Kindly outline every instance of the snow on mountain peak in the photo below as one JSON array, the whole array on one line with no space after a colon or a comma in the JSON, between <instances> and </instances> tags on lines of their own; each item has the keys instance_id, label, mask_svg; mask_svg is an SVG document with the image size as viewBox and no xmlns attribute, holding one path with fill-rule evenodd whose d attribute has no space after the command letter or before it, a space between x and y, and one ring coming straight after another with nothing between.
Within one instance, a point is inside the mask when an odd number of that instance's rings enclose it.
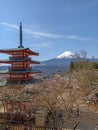
<instances>
[{"instance_id":1,"label":"snow on mountain peak","mask_svg":"<svg viewBox=\"0 0 98 130\"><path fill-rule=\"evenodd\" d=\"M71 58L75 57L75 54L69 51L66 51L55 58L60 59L67 58Z\"/></svg>"}]
</instances>

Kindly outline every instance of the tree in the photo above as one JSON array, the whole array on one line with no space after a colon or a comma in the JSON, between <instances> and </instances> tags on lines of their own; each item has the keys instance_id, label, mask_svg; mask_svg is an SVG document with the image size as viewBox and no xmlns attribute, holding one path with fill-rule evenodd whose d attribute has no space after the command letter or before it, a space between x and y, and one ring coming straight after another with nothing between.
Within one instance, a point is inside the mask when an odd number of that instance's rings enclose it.
<instances>
[{"instance_id":1,"label":"tree","mask_svg":"<svg viewBox=\"0 0 98 130\"><path fill-rule=\"evenodd\" d=\"M68 77L62 77L58 75L54 75L56 76L51 80L47 80L47 81L43 83L44 89L44 93L42 92L40 96L40 103L41 109L46 111L48 120L50 121L51 126L56 127L61 127L59 128L65 127L70 123L72 122L73 124L73 129L76 129L77 127L80 123L81 116L80 112L80 108L83 102L82 100L81 102L81 96L82 98L83 94L80 90L77 94L77 89L75 89L72 85L71 87L69 86L73 84L71 83L70 85L70 79L69 81Z\"/></svg>"},{"instance_id":2,"label":"tree","mask_svg":"<svg viewBox=\"0 0 98 130\"><path fill-rule=\"evenodd\" d=\"M32 85L30 86L21 88L15 87L17 88L13 87L1 87L0 90L1 90L0 93L0 101L2 102L4 109L4 113L6 116L5 121L6 123L6 119L8 123L5 125L11 124L11 122L20 121L21 123L23 122L27 122L27 124L31 120L35 118L35 114L37 109L36 109L38 106L37 101L39 100L38 95L39 95L38 91L40 91L35 88L37 87ZM6 105L11 108L7 108L6 110ZM10 116L7 116L8 115Z\"/></svg>"},{"instance_id":3,"label":"tree","mask_svg":"<svg viewBox=\"0 0 98 130\"><path fill-rule=\"evenodd\" d=\"M72 60L70 64L69 71L67 72L71 73L74 69L74 62Z\"/></svg>"},{"instance_id":4,"label":"tree","mask_svg":"<svg viewBox=\"0 0 98 130\"><path fill-rule=\"evenodd\" d=\"M87 52L84 50L80 50L80 56L85 59L86 59L87 55Z\"/></svg>"},{"instance_id":5,"label":"tree","mask_svg":"<svg viewBox=\"0 0 98 130\"><path fill-rule=\"evenodd\" d=\"M98 71L95 70L90 68L91 67L89 63L85 61L83 62L79 62L78 70L76 69L64 76L56 75L53 78L45 80L44 82L38 84L32 85L17 89L18 88L9 88L7 87L1 88L0 97L1 100L4 105L6 101L9 101L12 108L13 108L14 112L13 111L9 111L11 115L11 118L10 123L14 118L16 113L20 114L20 116L25 118L27 123L30 123L30 121L35 115L37 110L44 111L46 115L47 120L49 121L49 125L53 127L58 127L62 128L65 127L65 129L68 125L72 124L71 129L75 130L78 126L84 119L84 117L83 113L85 113L85 110L88 109L88 104L85 102L87 101L89 96L96 90L98 90L98 86L95 87L95 83L98 83ZM25 105L24 101L28 101L29 99L30 103L29 105L27 102L28 108L24 111L22 111L21 106L22 104ZM18 100L19 106L20 107L15 107L13 103L13 102L17 102ZM83 66L84 62L88 66ZM79 68L80 66L83 68Z\"/></svg>"}]
</instances>

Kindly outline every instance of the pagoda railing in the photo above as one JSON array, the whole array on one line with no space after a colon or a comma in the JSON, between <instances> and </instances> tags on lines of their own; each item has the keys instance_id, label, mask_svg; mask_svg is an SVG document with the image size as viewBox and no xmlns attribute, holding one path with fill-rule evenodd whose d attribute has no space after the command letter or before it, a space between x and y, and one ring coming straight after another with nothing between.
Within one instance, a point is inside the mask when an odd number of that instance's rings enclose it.
<instances>
[{"instance_id":1,"label":"pagoda railing","mask_svg":"<svg viewBox=\"0 0 98 130\"><path fill-rule=\"evenodd\" d=\"M10 60L21 60L26 59L31 60L31 58L29 57L22 56L24 57L9 57Z\"/></svg>"},{"instance_id":2,"label":"pagoda railing","mask_svg":"<svg viewBox=\"0 0 98 130\"><path fill-rule=\"evenodd\" d=\"M7 80L8 80L12 81L10 80L14 81L12 80L21 81L28 80L33 78L33 76L28 77L24 78L25 77L21 78L13 78L15 77L11 78L7 78Z\"/></svg>"},{"instance_id":3,"label":"pagoda railing","mask_svg":"<svg viewBox=\"0 0 98 130\"><path fill-rule=\"evenodd\" d=\"M10 70L16 70L27 69L31 70L33 68L29 66L30 67L17 67L19 66L15 67L12 66L7 68Z\"/></svg>"}]
</instances>

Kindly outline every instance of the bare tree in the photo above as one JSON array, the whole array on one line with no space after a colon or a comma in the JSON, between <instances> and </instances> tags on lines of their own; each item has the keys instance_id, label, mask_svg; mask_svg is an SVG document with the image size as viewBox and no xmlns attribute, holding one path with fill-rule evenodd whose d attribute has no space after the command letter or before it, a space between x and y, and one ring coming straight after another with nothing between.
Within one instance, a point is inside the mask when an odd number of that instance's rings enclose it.
<instances>
[{"instance_id":1,"label":"bare tree","mask_svg":"<svg viewBox=\"0 0 98 130\"><path fill-rule=\"evenodd\" d=\"M85 59L87 56L87 52L84 50L80 50L80 56Z\"/></svg>"},{"instance_id":2,"label":"bare tree","mask_svg":"<svg viewBox=\"0 0 98 130\"><path fill-rule=\"evenodd\" d=\"M40 103L41 109L43 109L45 110L47 114L47 118L49 119L50 123L53 127L61 127L59 128L65 127L70 123L71 123L72 121L73 125L74 130L78 125L80 122L80 117L81 119L80 112L80 108L83 103L83 101L81 101L81 96L82 98L83 94L80 90L77 94L77 89L76 89L71 86L70 88L71 83L70 85L69 80L64 77L58 76L60 75L55 75L54 79L52 80L48 80L44 83L43 84L44 88L44 92L41 93L40 98Z\"/></svg>"},{"instance_id":3,"label":"bare tree","mask_svg":"<svg viewBox=\"0 0 98 130\"><path fill-rule=\"evenodd\" d=\"M86 101L90 94L96 90L98 90L95 86L94 82L95 83L97 83L98 72L92 69L90 69L86 67L86 71L83 67L83 69L79 69L79 67L77 72L76 70L62 77L60 75L56 75L51 79L49 79L41 83L34 85L28 86L22 88L16 89L18 88L9 88L7 87L1 88L0 95L0 99L5 106L5 102L9 102L12 108L12 111L10 111L11 115L12 113L10 121L12 121L14 118L16 113L20 114L21 118L25 116L26 122L29 123L31 119L35 116L37 110L41 110L45 112L47 120L49 121L49 125L53 126L54 127L58 127L63 128L61 127L66 127L70 124L72 124L71 127L74 130L77 128L84 118L83 116L84 110L88 109L88 104L87 106ZM24 105L26 105L27 110L26 108L23 112L22 107ZM18 101L18 105L15 106L15 102L17 104Z\"/></svg>"}]
</instances>

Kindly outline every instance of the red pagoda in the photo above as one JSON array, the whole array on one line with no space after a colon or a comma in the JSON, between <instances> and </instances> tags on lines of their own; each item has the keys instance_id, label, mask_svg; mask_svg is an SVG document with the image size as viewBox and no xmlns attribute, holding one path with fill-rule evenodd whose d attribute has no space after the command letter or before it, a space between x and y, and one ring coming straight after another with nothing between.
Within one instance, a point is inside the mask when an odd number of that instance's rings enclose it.
<instances>
[{"instance_id":1,"label":"red pagoda","mask_svg":"<svg viewBox=\"0 0 98 130\"><path fill-rule=\"evenodd\" d=\"M38 61L34 61L28 56L33 55L34 55L38 56L39 54L35 52L34 52L28 48L24 48L24 46L22 44L22 25L20 22L20 44L17 48L11 49L0 49L0 53L4 53L10 55L8 60L0 60L0 63L9 64L10 64L10 67L9 67L7 72L4 72L0 71L0 74L8 74L8 76L7 80L10 81L24 81L30 79L34 78L33 77L33 74L38 73L40 72L36 70L32 70L32 67L29 65L34 64L39 64L39 62Z\"/></svg>"}]
</instances>

